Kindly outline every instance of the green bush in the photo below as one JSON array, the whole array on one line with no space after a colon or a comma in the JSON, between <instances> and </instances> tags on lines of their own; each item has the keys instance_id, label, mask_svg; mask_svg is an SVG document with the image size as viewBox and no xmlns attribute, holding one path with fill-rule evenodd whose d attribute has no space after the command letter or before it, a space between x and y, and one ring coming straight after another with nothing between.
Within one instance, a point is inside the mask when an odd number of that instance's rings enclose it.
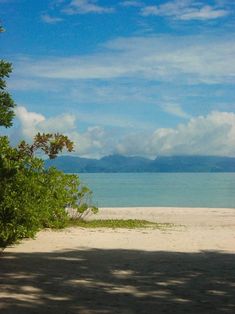
<instances>
[{"instance_id":1,"label":"green bush","mask_svg":"<svg viewBox=\"0 0 235 314\"><path fill-rule=\"evenodd\" d=\"M39 229L48 227L53 228L61 228L65 226L69 218L66 211L66 207L76 208L81 215L85 214L89 210L95 212L97 209L89 204L91 192L87 187L82 186L78 176L66 174L54 168L45 169L43 160L33 156L29 156L27 152L23 153L21 149L10 147L7 137L0 137L0 235L0 247L4 247L24 237L32 237Z\"/></svg>"}]
</instances>

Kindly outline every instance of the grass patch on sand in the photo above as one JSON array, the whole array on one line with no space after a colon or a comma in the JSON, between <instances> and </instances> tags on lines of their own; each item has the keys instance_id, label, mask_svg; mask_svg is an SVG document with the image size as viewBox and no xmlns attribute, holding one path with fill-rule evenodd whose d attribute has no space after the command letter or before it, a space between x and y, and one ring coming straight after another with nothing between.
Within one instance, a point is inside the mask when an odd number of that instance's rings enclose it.
<instances>
[{"instance_id":1,"label":"grass patch on sand","mask_svg":"<svg viewBox=\"0 0 235 314\"><path fill-rule=\"evenodd\" d=\"M72 219L68 224L68 226L87 228L110 228L115 229L119 228L132 229L143 228L164 229L169 228L174 226L173 224L167 223L160 223L152 222L145 220L130 219L126 220L122 219L116 219L92 220L88 221L84 220L80 220Z\"/></svg>"}]
</instances>

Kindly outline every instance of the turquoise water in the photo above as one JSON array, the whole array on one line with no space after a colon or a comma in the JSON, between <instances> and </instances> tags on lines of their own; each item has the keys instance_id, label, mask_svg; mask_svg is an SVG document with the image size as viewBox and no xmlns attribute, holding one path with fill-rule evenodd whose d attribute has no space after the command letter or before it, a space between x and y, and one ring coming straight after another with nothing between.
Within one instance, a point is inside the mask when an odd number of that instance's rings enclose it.
<instances>
[{"instance_id":1,"label":"turquoise water","mask_svg":"<svg viewBox=\"0 0 235 314\"><path fill-rule=\"evenodd\" d=\"M235 173L87 173L79 175L82 181L92 189L93 193L93 202L100 207L118 207L151 206L157 206L206 207L222 207L235 208Z\"/></svg>"}]
</instances>

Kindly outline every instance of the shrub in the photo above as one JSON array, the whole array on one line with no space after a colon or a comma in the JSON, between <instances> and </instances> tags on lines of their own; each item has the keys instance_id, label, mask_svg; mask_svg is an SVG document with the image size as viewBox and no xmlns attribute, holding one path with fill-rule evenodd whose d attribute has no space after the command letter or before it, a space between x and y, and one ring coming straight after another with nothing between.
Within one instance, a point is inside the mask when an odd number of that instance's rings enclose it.
<instances>
[{"instance_id":1,"label":"shrub","mask_svg":"<svg viewBox=\"0 0 235 314\"><path fill-rule=\"evenodd\" d=\"M27 150L23 150L21 143L18 148L11 148L7 137L1 137L0 140L0 204L0 247L4 247L24 237L32 237L39 229L47 227L54 228L60 228L65 226L68 219L68 215L66 211L67 206L77 209L81 216L89 210L96 212L97 209L89 204L91 192L87 187L82 186L78 176L66 174L54 168L45 169L43 160L37 158Z\"/></svg>"}]
</instances>

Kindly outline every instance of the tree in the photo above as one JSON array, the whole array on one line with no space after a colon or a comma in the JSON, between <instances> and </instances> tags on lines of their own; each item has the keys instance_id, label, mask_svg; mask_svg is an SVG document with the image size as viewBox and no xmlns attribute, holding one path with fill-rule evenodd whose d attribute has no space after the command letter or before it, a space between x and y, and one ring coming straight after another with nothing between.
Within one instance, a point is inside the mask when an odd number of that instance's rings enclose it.
<instances>
[{"instance_id":1,"label":"tree","mask_svg":"<svg viewBox=\"0 0 235 314\"><path fill-rule=\"evenodd\" d=\"M15 104L9 93L6 90L6 83L5 78L8 77L12 70L12 68L11 64L2 60L0 60L0 126L9 127L12 125L12 120L14 116L14 112L13 110L15 106Z\"/></svg>"},{"instance_id":2,"label":"tree","mask_svg":"<svg viewBox=\"0 0 235 314\"><path fill-rule=\"evenodd\" d=\"M73 144L68 137L61 134L44 134L37 133L31 145L22 140L17 147L12 147L7 136L0 136L0 247L4 247L24 237L29 237L34 236L39 229L47 227L64 227L69 218L66 210L66 206L72 207L78 211L81 215L88 210L96 212L97 208L90 205L91 190L81 184L78 176L65 174L55 168L46 169L44 166L44 161L35 155L39 149L51 159L56 157L56 155L65 149L70 152L73 150ZM12 121L14 117L14 110L15 104L9 93L6 90L6 83L5 79L10 75L12 69L11 64L2 60L0 62L0 126L7 127L12 126ZM3 29L0 26L0 33Z\"/></svg>"}]
</instances>

